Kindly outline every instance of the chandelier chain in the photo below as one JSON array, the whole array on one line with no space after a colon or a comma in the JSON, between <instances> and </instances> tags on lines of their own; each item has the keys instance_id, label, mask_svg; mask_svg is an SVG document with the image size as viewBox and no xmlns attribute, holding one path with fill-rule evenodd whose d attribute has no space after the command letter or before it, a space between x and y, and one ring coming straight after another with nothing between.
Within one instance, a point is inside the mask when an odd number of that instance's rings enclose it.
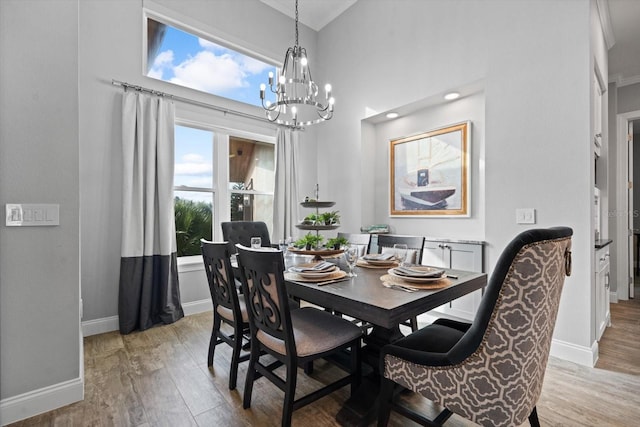
<instances>
[{"instance_id":1,"label":"chandelier chain","mask_svg":"<svg viewBox=\"0 0 640 427\"><path fill-rule=\"evenodd\" d=\"M296 46L300 45L298 43L298 0L296 0L295 5L295 46Z\"/></svg>"}]
</instances>

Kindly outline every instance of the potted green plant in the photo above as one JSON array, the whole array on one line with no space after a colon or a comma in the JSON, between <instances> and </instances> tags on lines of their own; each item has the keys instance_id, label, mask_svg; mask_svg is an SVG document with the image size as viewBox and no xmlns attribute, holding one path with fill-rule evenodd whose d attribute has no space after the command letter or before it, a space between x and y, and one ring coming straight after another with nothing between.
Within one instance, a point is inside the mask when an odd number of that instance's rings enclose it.
<instances>
[{"instance_id":1,"label":"potted green plant","mask_svg":"<svg viewBox=\"0 0 640 427\"><path fill-rule=\"evenodd\" d=\"M323 236L311 233L307 233L306 235L299 239L293 245L298 248L303 248L307 250L315 249L319 247L323 239Z\"/></svg>"},{"instance_id":2,"label":"potted green plant","mask_svg":"<svg viewBox=\"0 0 640 427\"><path fill-rule=\"evenodd\" d=\"M318 220L321 224L328 225L332 225L339 224L340 216L338 212L339 211L327 211L329 212L324 212L318 215Z\"/></svg>"},{"instance_id":3,"label":"potted green plant","mask_svg":"<svg viewBox=\"0 0 640 427\"><path fill-rule=\"evenodd\" d=\"M340 236L340 237L331 238L327 240L326 247L330 249L339 249L343 246L345 246L349 244L348 240L344 237Z\"/></svg>"},{"instance_id":4,"label":"potted green plant","mask_svg":"<svg viewBox=\"0 0 640 427\"><path fill-rule=\"evenodd\" d=\"M309 225L316 225L323 222L320 218L322 214L318 215L314 213L308 215L302 220L302 224Z\"/></svg>"}]
</instances>

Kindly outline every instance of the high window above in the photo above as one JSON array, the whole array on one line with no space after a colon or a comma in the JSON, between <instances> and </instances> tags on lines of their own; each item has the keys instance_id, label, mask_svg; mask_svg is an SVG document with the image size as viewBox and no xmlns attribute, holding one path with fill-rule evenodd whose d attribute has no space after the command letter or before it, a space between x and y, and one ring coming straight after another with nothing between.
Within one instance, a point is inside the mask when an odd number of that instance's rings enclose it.
<instances>
[{"instance_id":1,"label":"high window above","mask_svg":"<svg viewBox=\"0 0 640 427\"><path fill-rule=\"evenodd\" d=\"M147 16L147 58L146 76L253 105L260 106L260 84L266 82L270 71L277 74L275 67L262 61L154 19Z\"/></svg>"}]
</instances>

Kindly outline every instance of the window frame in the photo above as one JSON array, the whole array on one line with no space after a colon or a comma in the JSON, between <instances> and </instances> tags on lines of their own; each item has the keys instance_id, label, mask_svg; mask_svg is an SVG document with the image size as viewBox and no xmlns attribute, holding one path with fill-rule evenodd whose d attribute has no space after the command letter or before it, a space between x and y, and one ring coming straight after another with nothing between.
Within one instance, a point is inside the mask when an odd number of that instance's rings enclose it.
<instances>
[{"instance_id":1,"label":"window frame","mask_svg":"<svg viewBox=\"0 0 640 427\"><path fill-rule=\"evenodd\" d=\"M231 128L204 121L194 116L199 115L184 109L176 109L176 118L173 126L189 127L213 132L212 144L213 148L212 152L213 180L211 189L207 188L183 186L173 186L174 191L187 191L212 192L212 229L212 237L214 241L222 241L221 223L230 220L231 215L230 208L230 195L234 193L275 196L275 187L273 192L250 190L230 190L229 185L229 141L230 137L249 139L262 143L274 145L274 163L277 158L276 136L265 133L260 133L237 129L235 125ZM198 255L178 257L178 271L183 272L200 270L204 269L202 257Z\"/></svg>"},{"instance_id":2,"label":"window frame","mask_svg":"<svg viewBox=\"0 0 640 427\"><path fill-rule=\"evenodd\" d=\"M276 58L267 56L244 46L241 43L232 41L234 39L229 35L223 34L218 30L211 29L207 31L200 29L193 25L188 23L191 20L184 16L179 16L178 19L170 17L165 13L161 12L163 8L155 4L152 9L144 7L142 13L142 38L141 73L144 78L169 84L176 88L180 88L196 92L248 107L251 109L261 110L263 109L259 106L223 96L177 84L172 82L147 76L148 58L148 19L152 19L156 21L192 35L209 41L236 52L274 67L276 77L280 72L281 65ZM259 93L259 86L255 92ZM176 13L172 11L172 16Z\"/></svg>"}]
</instances>

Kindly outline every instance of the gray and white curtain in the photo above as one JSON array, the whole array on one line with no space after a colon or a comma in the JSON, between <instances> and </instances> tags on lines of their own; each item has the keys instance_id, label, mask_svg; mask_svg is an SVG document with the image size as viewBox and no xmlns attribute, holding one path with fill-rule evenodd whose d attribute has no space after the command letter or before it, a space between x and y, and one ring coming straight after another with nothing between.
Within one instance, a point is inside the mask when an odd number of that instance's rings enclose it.
<instances>
[{"instance_id":1,"label":"gray and white curtain","mask_svg":"<svg viewBox=\"0 0 640 427\"><path fill-rule=\"evenodd\" d=\"M295 235L297 230L295 226L298 220L298 208L299 204L298 195L298 133L289 129L279 127L277 131L276 148L276 152L277 156L276 160L273 225L273 240L284 239Z\"/></svg>"},{"instance_id":2,"label":"gray and white curtain","mask_svg":"<svg viewBox=\"0 0 640 427\"><path fill-rule=\"evenodd\" d=\"M173 191L174 153L174 124L175 108L173 104L161 98L134 91L126 91L123 95L122 111L123 183L122 241L119 292L119 318L120 332L125 334L137 329L145 330L159 323L172 323L184 316L180 301L177 265Z\"/></svg>"}]
</instances>

